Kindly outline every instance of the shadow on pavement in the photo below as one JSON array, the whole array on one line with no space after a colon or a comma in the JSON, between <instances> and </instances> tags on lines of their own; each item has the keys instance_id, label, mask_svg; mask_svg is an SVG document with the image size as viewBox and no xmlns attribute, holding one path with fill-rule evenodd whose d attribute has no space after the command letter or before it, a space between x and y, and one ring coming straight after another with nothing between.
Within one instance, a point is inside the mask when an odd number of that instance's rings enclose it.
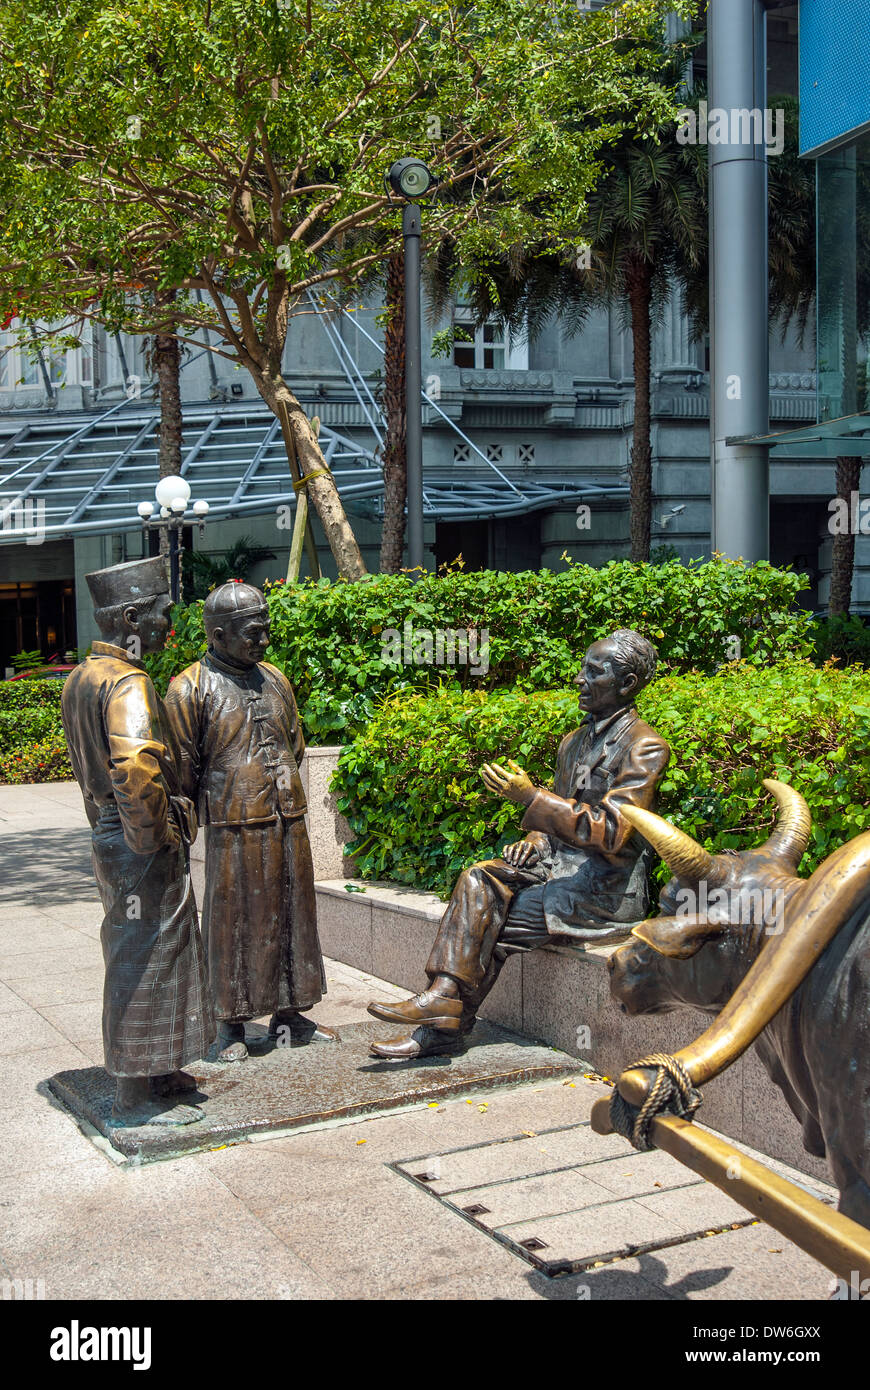
<instances>
[{"instance_id":1,"label":"shadow on pavement","mask_svg":"<svg viewBox=\"0 0 870 1390\"><path fill-rule=\"evenodd\" d=\"M20 903L37 905L41 902L80 900L96 900L98 895L92 869L90 828L31 829L23 832L6 833L0 836L0 858L3 864L0 879L0 904Z\"/></svg>"}]
</instances>

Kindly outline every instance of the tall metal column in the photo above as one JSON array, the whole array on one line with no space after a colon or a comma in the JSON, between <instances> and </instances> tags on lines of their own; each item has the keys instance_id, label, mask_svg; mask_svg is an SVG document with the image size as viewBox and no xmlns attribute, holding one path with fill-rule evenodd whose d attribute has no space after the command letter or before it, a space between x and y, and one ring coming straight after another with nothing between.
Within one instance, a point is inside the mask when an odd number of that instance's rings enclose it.
<instances>
[{"instance_id":1,"label":"tall metal column","mask_svg":"<svg viewBox=\"0 0 870 1390\"><path fill-rule=\"evenodd\" d=\"M418 205L408 202L403 209L402 227L404 242L405 292L405 368L407 515L408 561L410 568L422 567L424 563L422 449L422 359L421 334L421 211Z\"/></svg>"},{"instance_id":2,"label":"tall metal column","mask_svg":"<svg viewBox=\"0 0 870 1390\"><path fill-rule=\"evenodd\" d=\"M726 438L765 435L769 429L767 162L763 134L759 143L739 143L741 123L731 113L766 109L766 33L764 0L709 0L707 21L710 134L709 152L710 188L711 448L713 521L713 549L752 563L769 557L769 468L767 447L756 445L726 445ZM716 128L716 113L727 112L729 143L712 143L722 131L721 119Z\"/></svg>"}]
</instances>

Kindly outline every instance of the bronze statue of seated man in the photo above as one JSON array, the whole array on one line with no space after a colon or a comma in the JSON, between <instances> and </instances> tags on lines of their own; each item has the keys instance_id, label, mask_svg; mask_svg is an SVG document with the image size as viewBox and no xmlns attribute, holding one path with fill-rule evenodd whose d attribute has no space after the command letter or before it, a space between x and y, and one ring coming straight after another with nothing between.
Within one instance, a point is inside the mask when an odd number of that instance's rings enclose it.
<instances>
[{"instance_id":1,"label":"bronze statue of seated man","mask_svg":"<svg viewBox=\"0 0 870 1390\"><path fill-rule=\"evenodd\" d=\"M583 721L559 746L553 792L537 787L516 763L485 765L480 775L490 791L526 807L522 825L525 838L505 848L503 857L474 865L459 875L426 966L429 988L404 1003L371 1003L367 1010L378 1019L411 1027L409 1032L390 1041L372 1043L371 1053L385 1059L412 1059L462 1048L483 1000L492 989L508 956L567 938L598 943L623 937L647 914L651 851L620 814L622 804L652 809L657 785L671 756L668 744L639 718L633 703L641 690L655 677L657 654L649 640L632 630L619 630L588 648L576 681Z\"/></svg>"}]
</instances>

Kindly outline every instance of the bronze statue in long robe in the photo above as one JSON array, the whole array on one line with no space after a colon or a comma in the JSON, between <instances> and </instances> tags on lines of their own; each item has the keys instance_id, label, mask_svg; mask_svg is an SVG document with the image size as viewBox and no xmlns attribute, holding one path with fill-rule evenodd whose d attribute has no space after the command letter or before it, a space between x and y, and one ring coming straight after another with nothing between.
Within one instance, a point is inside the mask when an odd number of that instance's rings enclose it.
<instances>
[{"instance_id":1,"label":"bronze statue in long robe","mask_svg":"<svg viewBox=\"0 0 870 1390\"><path fill-rule=\"evenodd\" d=\"M313 865L305 821L306 801L298 768L306 748L292 688L285 676L268 662L243 660L245 620L250 617L254 631L269 623L263 595L253 587L232 582L213 592L207 601L206 623L212 642L206 655L171 681L166 704L181 753L183 790L195 800L205 832L205 896L202 915L215 1015L222 1024L237 1024L269 1013L293 1026L293 1015L322 999L326 985L316 923ZM233 1035L225 1028L220 1041L230 1047ZM232 627L239 628L240 649L229 634ZM245 1056L241 1050L227 1055L226 1061ZM243 1049L244 1028L235 1034Z\"/></svg>"},{"instance_id":2,"label":"bronze statue in long robe","mask_svg":"<svg viewBox=\"0 0 870 1390\"><path fill-rule=\"evenodd\" d=\"M214 1037L215 1029L189 871L189 844L196 832L193 805L182 796L177 769L177 750L164 706L135 651L159 648L168 626L164 615L148 614L148 604L170 604L162 559L133 562L86 576L96 601L98 621L119 640L93 642L91 653L68 677L62 693L62 718L74 774L80 786L92 831L94 871L105 911L100 935L105 964L103 1031L106 1071L128 1084L115 1113L127 1123L167 1122L166 1107L152 1104L155 1088L137 1084L148 1078L159 1078L158 1096L196 1087L179 1068L205 1055ZM173 1122L188 1123L200 1113L180 1106Z\"/></svg>"}]
</instances>

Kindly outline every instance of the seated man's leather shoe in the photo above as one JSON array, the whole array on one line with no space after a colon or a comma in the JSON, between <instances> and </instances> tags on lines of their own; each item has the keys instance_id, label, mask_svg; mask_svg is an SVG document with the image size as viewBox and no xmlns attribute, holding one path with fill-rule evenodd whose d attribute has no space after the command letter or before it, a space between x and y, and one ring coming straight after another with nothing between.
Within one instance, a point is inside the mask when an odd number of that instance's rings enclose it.
<instances>
[{"instance_id":1,"label":"seated man's leather shoe","mask_svg":"<svg viewBox=\"0 0 870 1390\"><path fill-rule=\"evenodd\" d=\"M456 1032L460 1030L463 1008L462 999L452 999L427 991L403 1002L397 1003L391 1001L381 1003L374 1001L367 1006L367 1011L374 1017L384 1021L410 1025L424 1025L443 1032Z\"/></svg>"},{"instance_id":2,"label":"seated man's leather shoe","mask_svg":"<svg viewBox=\"0 0 870 1390\"><path fill-rule=\"evenodd\" d=\"M450 1034L429 1027L421 1026L408 1035L381 1042L371 1042L370 1047L370 1054L382 1060L411 1060L433 1055L443 1055L465 1050L465 1035Z\"/></svg>"}]
</instances>

